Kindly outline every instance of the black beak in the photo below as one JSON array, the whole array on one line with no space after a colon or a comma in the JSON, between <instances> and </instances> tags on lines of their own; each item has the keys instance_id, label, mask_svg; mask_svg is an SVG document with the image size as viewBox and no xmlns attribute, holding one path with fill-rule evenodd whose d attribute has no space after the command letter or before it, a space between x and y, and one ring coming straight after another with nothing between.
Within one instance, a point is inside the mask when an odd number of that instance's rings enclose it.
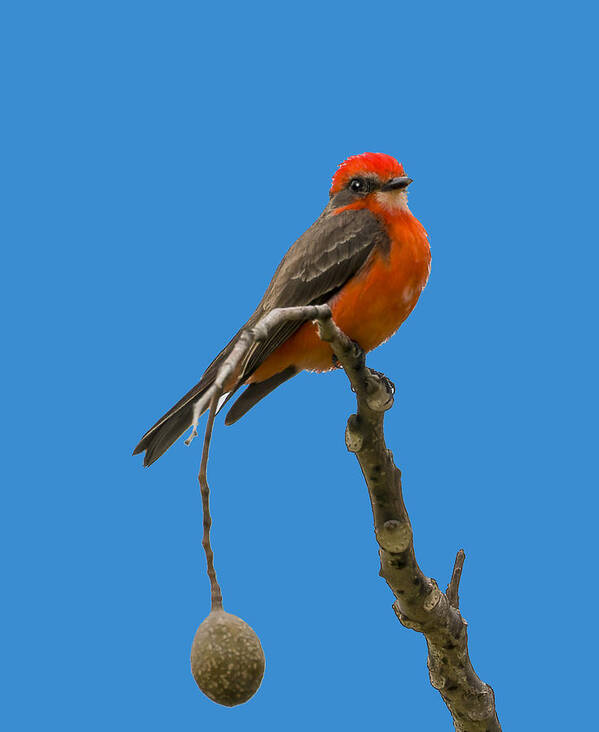
<instances>
[{"instance_id":1,"label":"black beak","mask_svg":"<svg viewBox=\"0 0 599 732\"><path fill-rule=\"evenodd\" d=\"M402 176L400 177L396 177L392 179L382 186L380 190L385 191L398 190L407 188L413 181L412 179L406 176Z\"/></svg>"}]
</instances>

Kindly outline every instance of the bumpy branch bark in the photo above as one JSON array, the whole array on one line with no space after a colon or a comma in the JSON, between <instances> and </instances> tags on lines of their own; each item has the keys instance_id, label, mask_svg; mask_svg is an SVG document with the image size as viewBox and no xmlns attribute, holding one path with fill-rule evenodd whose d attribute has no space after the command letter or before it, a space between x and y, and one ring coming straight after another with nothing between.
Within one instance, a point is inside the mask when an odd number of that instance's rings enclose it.
<instances>
[{"instance_id":1,"label":"bumpy branch bark","mask_svg":"<svg viewBox=\"0 0 599 732\"><path fill-rule=\"evenodd\" d=\"M435 580L424 575L415 558L411 525L402 497L401 473L394 463L391 451L386 448L383 429L384 412L393 405L393 387L386 377L367 368L362 354L330 319L319 321L321 337L329 342L339 362L347 373L357 398L358 412L349 418L346 430L346 443L348 450L356 454L367 484L373 512L376 538L380 548L381 574L395 595L393 608L401 624L424 634L428 648L428 667L431 684L438 690L452 715L456 732L499 732L501 728L496 714L493 689L478 678L469 659L467 641L467 624L459 612L458 587L465 555L462 549L457 555L451 581L446 594L440 591Z\"/></svg>"},{"instance_id":2,"label":"bumpy branch bark","mask_svg":"<svg viewBox=\"0 0 599 732\"><path fill-rule=\"evenodd\" d=\"M199 414L204 405L211 403L213 412L224 385L240 368L255 342L265 337L272 328L288 319L316 321L321 338L329 343L339 363L345 370L357 399L358 411L348 419L345 438L348 450L355 453L366 481L372 505L376 538L380 548L381 574L396 597L393 608L400 622L406 627L423 633L428 647L428 669L431 683L440 693L451 713L457 732L500 732L501 728L496 714L493 689L478 678L469 659L467 641L467 624L459 612L458 588L465 556L463 550L458 551L451 580L446 593L440 591L435 580L424 575L415 558L411 524L403 501L400 470L395 466L391 451L386 448L383 430L384 412L393 405L394 387L386 377L365 367L364 353L334 324L328 305L273 310L251 330L243 333L233 351L221 368L215 385L203 398L196 410Z\"/></svg>"}]
</instances>

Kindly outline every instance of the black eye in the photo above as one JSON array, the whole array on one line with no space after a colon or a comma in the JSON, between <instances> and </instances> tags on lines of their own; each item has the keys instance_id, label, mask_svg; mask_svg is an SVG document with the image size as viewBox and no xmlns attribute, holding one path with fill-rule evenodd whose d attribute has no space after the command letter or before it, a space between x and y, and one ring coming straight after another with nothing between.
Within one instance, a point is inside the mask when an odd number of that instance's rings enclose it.
<instances>
[{"instance_id":1,"label":"black eye","mask_svg":"<svg viewBox=\"0 0 599 732\"><path fill-rule=\"evenodd\" d=\"M366 190L366 184L364 180L360 178L355 178L350 181L349 186L350 190L357 193L362 192Z\"/></svg>"}]
</instances>

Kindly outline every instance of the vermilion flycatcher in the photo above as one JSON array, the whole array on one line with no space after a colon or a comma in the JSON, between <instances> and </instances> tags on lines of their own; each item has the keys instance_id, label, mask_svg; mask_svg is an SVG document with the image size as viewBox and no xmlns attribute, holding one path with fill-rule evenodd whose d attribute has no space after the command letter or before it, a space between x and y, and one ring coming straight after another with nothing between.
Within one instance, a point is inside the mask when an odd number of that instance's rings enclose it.
<instances>
[{"instance_id":1,"label":"vermilion flycatcher","mask_svg":"<svg viewBox=\"0 0 599 732\"><path fill-rule=\"evenodd\" d=\"M413 309L430 273L430 251L426 231L408 209L406 189L412 181L397 160L386 154L366 153L348 158L340 165L333 178L329 203L314 224L295 242L284 256L256 310L243 327L207 368L200 381L145 434L135 449L134 454L145 451L144 466L152 464L192 425L193 404L214 381L220 365L230 352L242 331L255 325L265 313L275 308L329 303L335 323L367 353L392 336ZM322 372L335 368L330 345L319 339L315 323L285 322L255 348L231 393L243 385L249 384L228 412L225 423L232 424L271 391L303 369Z\"/></svg>"}]
</instances>

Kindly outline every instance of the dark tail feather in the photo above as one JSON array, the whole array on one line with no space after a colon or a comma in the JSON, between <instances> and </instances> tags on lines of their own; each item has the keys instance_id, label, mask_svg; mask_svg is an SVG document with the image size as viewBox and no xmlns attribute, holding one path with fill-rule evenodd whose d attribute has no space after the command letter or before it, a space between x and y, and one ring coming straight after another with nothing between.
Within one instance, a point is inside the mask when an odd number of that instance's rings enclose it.
<instances>
[{"instance_id":1,"label":"dark tail feather","mask_svg":"<svg viewBox=\"0 0 599 732\"><path fill-rule=\"evenodd\" d=\"M194 404L213 383L221 364L231 351L241 331L239 331L236 335L219 354L206 370L200 381L153 425L142 438L132 453L135 455L145 451L144 466L149 466L163 454L192 424Z\"/></svg>"},{"instance_id":2,"label":"dark tail feather","mask_svg":"<svg viewBox=\"0 0 599 732\"><path fill-rule=\"evenodd\" d=\"M135 455L145 451L144 462L144 467L149 466L163 454L185 431L191 427L193 410L193 402L169 417L163 422L149 431L142 439L136 447L133 453Z\"/></svg>"},{"instance_id":3,"label":"dark tail feather","mask_svg":"<svg viewBox=\"0 0 599 732\"><path fill-rule=\"evenodd\" d=\"M280 385L298 373L298 370L293 366L289 366L284 370L261 382L250 384L235 402L227 414L225 421L226 426L232 424L238 420L243 416L259 401L270 393Z\"/></svg>"}]
</instances>

